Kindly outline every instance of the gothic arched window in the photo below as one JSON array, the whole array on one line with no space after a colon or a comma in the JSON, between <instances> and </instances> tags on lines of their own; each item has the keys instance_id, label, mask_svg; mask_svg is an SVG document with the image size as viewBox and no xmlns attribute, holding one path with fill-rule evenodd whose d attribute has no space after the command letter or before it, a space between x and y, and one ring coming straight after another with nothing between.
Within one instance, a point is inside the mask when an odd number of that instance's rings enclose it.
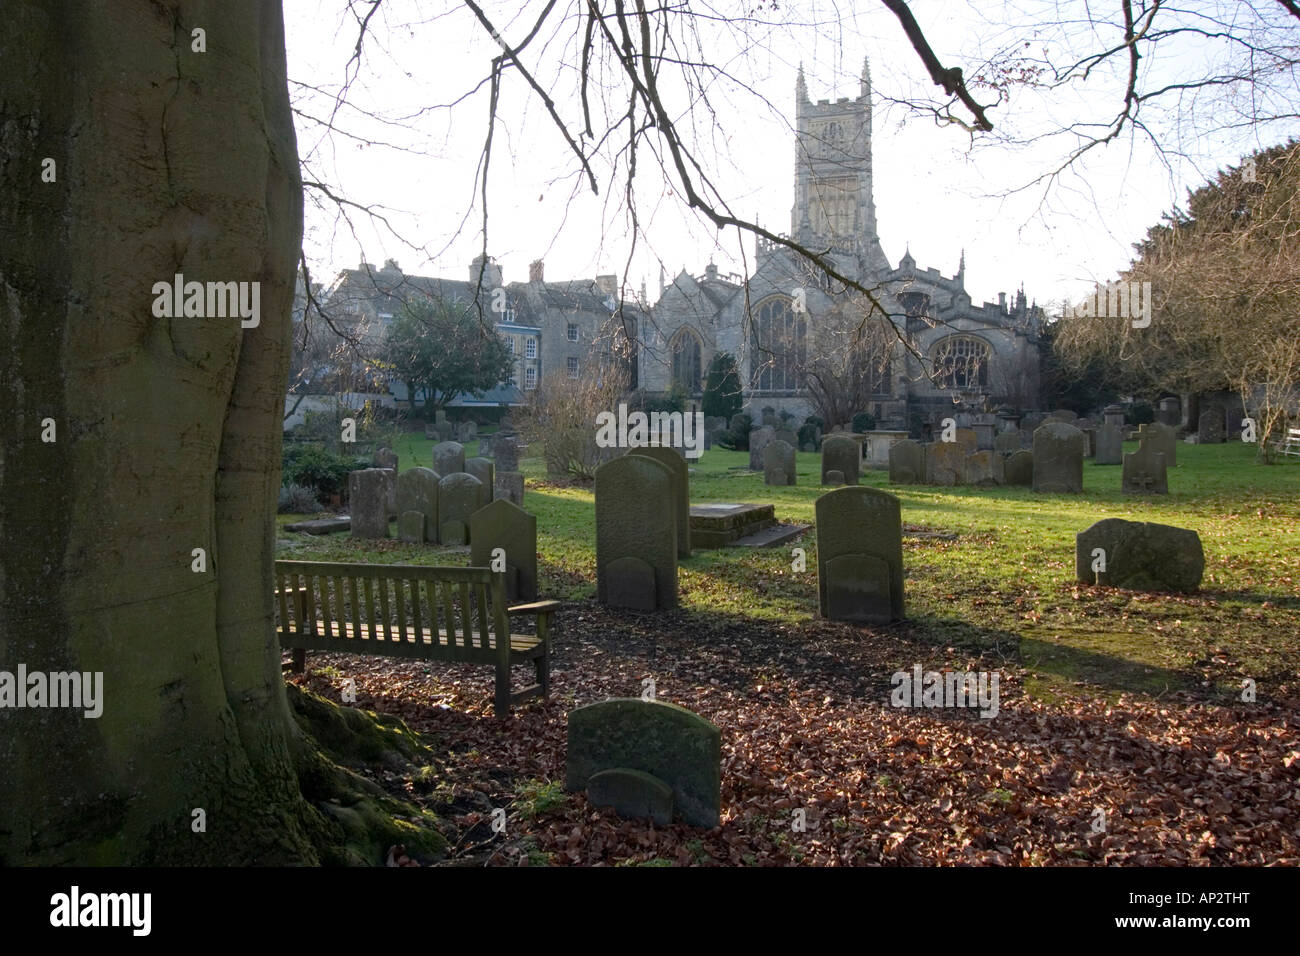
<instances>
[{"instance_id":1,"label":"gothic arched window","mask_svg":"<svg viewBox=\"0 0 1300 956\"><path fill-rule=\"evenodd\" d=\"M932 358L937 380L947 388L964 389L987 387L989 376L990 350L987 344L979 339L967 336L950 336L937 343L932 352Z\"/></svg>"},{"instance_id":2,"label":"gothic arched window","mask_svg":"<svg viewBox=\"0 0 1300 956\"><path fill-rule=\"evenodd\" d=\"M806 357L806 313L795 314L790 298L775 296L762 301L756 310L752 334L755 389L763 391L783 391L796 390L802 387L801 371Z\"/></svg>"},{"instance_id":3,"label":"gothic arched window","mask_svg":"<svg viewBox=\"0 0 1300 956\"><path fill-rule=\"evenodd\" d=\"M702 390L702 366L701 361L702 343L697 333L686 327L682 327L672 341L672 383L678 385L688 394L694 395Z\"/></svg>"}]
</instances>

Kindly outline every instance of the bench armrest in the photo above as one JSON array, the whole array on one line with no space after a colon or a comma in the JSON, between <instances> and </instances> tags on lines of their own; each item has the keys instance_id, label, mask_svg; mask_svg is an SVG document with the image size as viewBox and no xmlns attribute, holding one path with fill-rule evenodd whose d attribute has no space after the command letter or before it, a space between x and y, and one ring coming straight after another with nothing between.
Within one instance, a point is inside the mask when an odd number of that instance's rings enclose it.
<instances>
[{"instance_id":1,"label":"bench armrest","mask_svg":"<svg viewBox=\"0 0 1300 956\"><path fill-rule=\"evenodd\" d=\"M562 606L561 602L557 600L543 600L536 602L508 607L507 614L512 616L518 614L551 614Z\"/></svg>"}]
</instances>

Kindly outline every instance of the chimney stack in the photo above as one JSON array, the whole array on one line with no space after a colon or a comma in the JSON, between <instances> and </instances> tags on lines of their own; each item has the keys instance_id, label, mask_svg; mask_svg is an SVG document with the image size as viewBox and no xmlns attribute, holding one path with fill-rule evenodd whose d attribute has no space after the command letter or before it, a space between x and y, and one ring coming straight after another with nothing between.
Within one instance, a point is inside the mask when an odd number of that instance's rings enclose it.
<instances>
[{"instance_id":1,"label":"chimney stack","mask_svg":"<svg viewBox=\"0 0 1300 956\"><path fill-rule=\"evenodd\" d=\"M531 262L529 266L529 283L540 283L544 281L544 261L540 259Z\"/></svg>"},{"instance_id":2,"label":"chimney stack","mask_svg":"<svg viewBox=\"0 0 1300 956\"><path fill-rule=\"evenodd\" d=\"M1000 311L1006 312L1006 292L999 292L998 296L999 304Z\"/></svg>"}]
</instances>

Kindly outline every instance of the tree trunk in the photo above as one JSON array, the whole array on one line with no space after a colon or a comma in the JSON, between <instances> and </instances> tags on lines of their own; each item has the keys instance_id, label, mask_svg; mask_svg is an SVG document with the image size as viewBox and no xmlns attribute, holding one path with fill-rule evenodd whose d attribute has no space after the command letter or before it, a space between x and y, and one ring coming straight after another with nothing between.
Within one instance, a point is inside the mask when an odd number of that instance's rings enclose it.
<instances>
[{"instance_id":1,"label":"tree trunk","mask_svg":"<svg viewBox=\"0 0 1300 956\"><path fill-rule=\"evenodd\" d=\"M299 790L294 757L306 747L287 706L269 592L295 264L302 226L301 186L287 92L282 13L276 0L108 0L20 0L6 4L0 51L0 346L0 442L0 669L103 672L103 713L95 720L74 709L0 709L0 863L314 863L311 813ZM260 282L260 324L244 329L237 317L155 318L153 283L190 282ZM57 181L41 181L45 157L56 162ZM205 29L206 52L194 51L194 29ZM56 441L42 441L44 419L54 420ZM206 571L191 570L199 547L206 553ZM206 833L191 825L203 809Z\"/></svg>"}]
</instances>

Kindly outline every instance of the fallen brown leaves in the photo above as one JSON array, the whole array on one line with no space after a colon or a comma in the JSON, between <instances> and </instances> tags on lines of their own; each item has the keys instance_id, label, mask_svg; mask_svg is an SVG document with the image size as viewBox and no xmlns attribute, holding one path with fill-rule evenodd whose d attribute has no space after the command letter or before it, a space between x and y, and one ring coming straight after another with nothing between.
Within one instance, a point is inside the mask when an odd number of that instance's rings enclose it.
<instances>
[{"instance_id":1,"label":"fallen brown leaves","mask_svg":"<svg viewBox=\"0 0 1300 956\"><path fill-rule=\"evenodd\" d=\"M1021 671L1014 661L972 657L970 651L914 642L908 626L874 630L816 621L801 628L709 616L614 614L592 604L570 604L561 615L549 702L524 705L500 722L492 717L490 668L339 655L311 655L306 685L337 700L344 677L356 679L359 706L402 716L415 729L431 734L439 763L416 776L372 767L371 778L440 814L453 827L451 864L708 865L1275 865L1300 863L1300 725L1293 702L1214 706L1186 696L1164 701L1124 696L1115 703L1090 698L1052 706L1020 695ZM723 729L722 824L712 831L620 820L575 794L544 801L522 788L529 781L563 781L567 713L576 706L614 696L639 696L644 676L654 676L658 696L703 714ZM928 669L995 670L1001 674L1000 712L992 720L952 711L888 707L889 675L917 663ZM495 833L489 821L494 808L506 809L505 833Z\"/></svg>"}]
</instances>

